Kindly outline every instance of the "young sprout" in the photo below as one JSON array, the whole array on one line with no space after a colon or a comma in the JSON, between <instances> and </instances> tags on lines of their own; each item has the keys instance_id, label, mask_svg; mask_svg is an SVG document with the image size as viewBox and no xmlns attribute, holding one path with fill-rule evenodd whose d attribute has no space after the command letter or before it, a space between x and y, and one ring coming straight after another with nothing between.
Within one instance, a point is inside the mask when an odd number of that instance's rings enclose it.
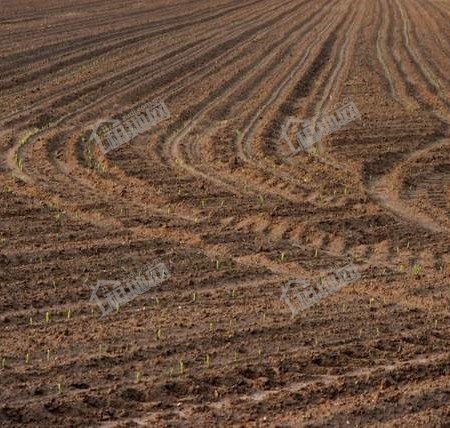
<instances>
[{"instance_id":1,"label":"young sprout","mask_svg":"<svg viewBox=\"0 0 450 428\"><path fill-rule=\"evenodd\" d=\"M263 194L262 196L260 193L259 198L262 204L263 202L264 204L264 199Z\"/></svg>"},{"instance_id":2,"label":"young sprout","mask_svg":"<svg viewBox=\"0 0 450 428\"><path fill-rule=\"evenodd\" d=\"M27 353L25 357L25 361L27 365L29 362L29 353Z\"/></svg>"},{"instance_id":3,"label":"young sprout","mask_svg":"<svg viewBox=\"0 0 450 428\"><path fill-rule=\"evenodd\" d=\"M361 339L362 335L362 328L360 328L359 332L359 336Z\"/></svg>"},{"instance_id":4,"label":"young sprout","mask_svg":"<svg viewBox=\"0 0 450 428\"><path fill-rule=\"evenodd\" d=\"M410 247L410 243L408 240L407 245L407 249L411 248Z\"/></svg>"},{"instance_id":5,"label":"young sprout","mask_svg":"<svg viewBox=\"0 0 450 428\"><path fill-rule=\"evenodd\" d=\"M195 291L192 296L192 300L194 303L197 299L197 294Z\"/></svg>"},{"instance_id":6,"label":"young sprout","mask_svg":"<svg viewBox=\"0 0 450 428\"><path fill-rule=\"evenodd\" d=\"M218 271L220 268L220 262L217 258L216 260L216 270Z\"/></svg>"},{"instance_id":7,"label":"young sprout","mask_svg":"<svg viewBox=\"0 0 450 428\"><path fill-rule=\"evenodd\" d=\"M91 307L91 315L94 315L94 307Z\"/></svg>"},{"instance_id":8,"label":"young sprout","mask_svg":"<svg viewBox=\"0 0 450 428\"><path fill-rule=\"evenodd\" d=\"M34 325L33 324L33 320L32 317L30 317L29 322L30 326Z\"/></svg>"},{"instance_id":9,"label":"young sprout","mask_svg":"<svg viewBox=\"0 0 450 428\"><path fill-rule=\"evenodd\" d=\"M172 376L173 376L173 368L171 368L170 371L169 375Z\"/></svg>"},{"instance_id":10,"label":"young sprout","mask_svg":"<svg viewBox=\"0 0 450 428\"><path fill-rule=\"evenodd\" d=\"M237 360L237 352L234 352L234 362L238 361Z\"/></svg>"},{"instance_id":11,"label":"young sprout","mask_svg":"<svg viewBox=\"0 0 450 428\"><path fill-rule=\"evenodd\" d=\"M315 346L318 346L318 340L316 336L315 341Z\"/></svg>"},{"instance_id":12,"label":"young sprout","mask_svg":"<svg viewBox=\"0 0 450 428\"><path fill-rule=\"evenodd\" d=\"M52 281L53 287L56 291L56 284L55 280Z\"/></svg>"},{"instance_id":13,"label":"young sprout","mask_svg":"<svg viewBox=\"0 0 450 428\"><path fill-rule=\"evenodd\" d=\"M399 247L396 247L396 252L398 256L399 253Z\"/></svg>"},{"instance_id":14,"label":"young sprout","mask_svg":"<svg viewBox=\"0 0 450 428\"><path fill-rule=\"evenodd\" d=\"M141 376L141 374L138 370L135 374L135 377L136 383L139 383Z\"/></svg>"},{"instance_id":15,"label":"young sprout","mask_svg":"<svg viewBox=\"0 0 450 428\"><path fill-rule=\"evenodd\" d=\"M99 353L102 353L102 346L100 343L99 348Z\"/></svg>"},{"instance_id":16,"label":"young sprout","mask_svg":"<svg viewBox=\"0 0 450 428\"><path fill-rule=\"evenodd\" d=\"M118 313L120 309L120 307L119 303L116 303L116 312Z\"/></svg>"},{"instance_id":17,"label":"young sprout","mask_svg":"<svg viewBox=\"0 0 450 428\"><path fill-rule=\"evenodd\" d=\"M369 307L372 307L372 303L373 303L375 299L374 298L370 298L369 305Z\"/></svg>"},{"instance_id":18,"label":"young sprout","mask_svg":"<svg viewBox=\"0 0 450 428\"><path fill-rule=\"evenodd\" d=\"M206 354L206 356L205 363L208 368L210 364L210 358L209 354Z\"/></svg>"},{"instance_id":19,"label":"young sprout","mask_svg":"<svg viewBox=\"0 0 450 428\"><path fill-rule=\"evenodd\" d=\"M262 354L262 350L260 347L258 350L258 355L261 356Z\"/></svg>"},{"instance_id":20,"label":"young sprout","mask_svg":"<svg viewBox=\"0 0 450 428\"><path fill-rule=\"evenodd\" d=\"M221 205L219 206L223 207L224 205L224 200L222 198L221 202Z\"/></svg>"},{"instance_id":21,"label":"young sprout","mask_svg":"<svg viewBox=\"0 0 450 428\"><path fill-rule=\"evenodd\" d=\"M437 328L437 325L438 321L436 318L435 323L435 328Z\"/></svg>"},{"instance_id":22,"label":"young sprout","mask_svg":"<svg viewBox=\"0 0 450 428\"><path fill-rule=\"evenodd\" d=\"M179 362L179 366L180 374L183 374L184 372L184 365L183 360L180 360Z\"/></svg>"},{"instance_id":23,"label":"young sprout","mask_svg":"<svg viewBox=\"0 0 450 428\"><path fill-rule=\"evenodd\" d=\"M379 336L379 329L380 328L376 327L376 335Z\"/></svg>"},{"instance_id":24,"label":"young sprout","mask_svg":"<svg viewBox=\"0 0 450 428\"><path fill-rule=\"evenodd\" d=\"M318 253L318 251L316 248L314 257L317 257Z\"/></svg>"},{"instance_id":25,"label":"young sprout","mask_svg":"<svg viewBox=\"0 0 450 428\"><path fill-rule=\"evenodd\" d=\"M283 252L281 252L281 256L280 257L281 261L284 261L285 255L285 253Z\"/></svg>"},{"instance_id":26,"label":"young sprout","mask_svg":"<svg viewBox=\"0 0 450 428\"><path fill-rule=\"evenodd\" d=\"M161 340L162 336L161 328L160 327L157 331L156 335L157 339L157 340Z\"/></svg>"},{"instance_id":27,"label":"young sprout","mask_svg":"<svg viewBox=\"0 0 450 428\"><path fill-rule=\"evenodd\" d=\"M62 388L60 383L57 384L58 395L61 395L62 391Z\"/></svg>"},{"instance_id":28,"label":"young sprout","mask_svg":"<svg viewBox=\"0 0 450 428\"><path fill-rule=\"evenodd\" d=\"M159 305L159 298L158 297L154 298L156 299L156 304Z\"/></svg>"},{"instance_id":29,"label":"young sprout","mask_svg":"<svg viewBox=\"0 0 450 428\"><path fill-rule=\"evenodd\" d=\"M168 207L167 210L167 214L170 214L170 207Z\"/></svg>"},{"instance_id":30,"label":"young sprout","mask_svg":"<svg viewBox=\"0 0 450 428\"><path fill-rule=\"evenodd\" d=\"M45 319L46 323L48 323L50 319L50 316L48 310L45 315Z\"/></svg>"},{"instance_id":31,"label":"young sprout","mask_svg":"<svg viewBox=\"0 0 450 428\"><path fill-rule=\"evenodd\" d=\"M68 308L67 319L70 320L71 316L71 310L69 309Z\"/></svg>"},{"instance_id":32,"label":"young sprout","mask_svg":"<svg viewBox=\"0 0 450 428\"><path fill-rule=\"evenodd\" d=\"M2 369L4 369L6 365L6 358L2 358Z\"/></svg>"},{"instance_id":33,"label":"young sprout","mask_svg":"<svg viewBox=\"0 0 450 428\"><path fill-rule=\"evenodd\" d=\"M210 321L209 326L210 331L214 330L213 329L213 323L211 322Z\"/></svg>"},{"instance_id":34,"label":"young sprout","mask_svg":"<svg viewBox=\"0 0 450 428\"><path fill-rule=\"evenodd\" d=\"M201 204L202 208L205 208L205 201L203 200L202 199Z\"/></svg>"},{"instance_id":35,"label":"young sprout","mask_svg":"<svg viewBox=\"0 0 450 428\"><path fill-rule=\"evenodd\" d=\"M235 299L236 291L234 288L231 292L231 296L233 299L234 297Z\"/></svg>"},{"instance_id":36,"label":"young sprout","mask_svg":"<svg viewBox=\"0 0 450 428\"><path fill-rule=\"evenodd\" d=\"M264 312L262 316L262 320L264 323L266 319L266 315Z\"/></svg>"},{"instance_id":37,"label":"young sprout","mask_svg":"<svg viewBox=\"0 0 450 428\"><path fill-rule=\"evenodd\" d=\"M422 272L422 266L416 263L412 268L412 272L413 274L416 278L419 277Z\"/></svg>"},{"instance_id":38,"label":"young sprout","mask_svg":"<svg viewBox=\"0 0 450 428\"><path fill-rule=\"evenodd\" d=\"M51 350L47 349L47 361L51 360L50 359L50 351Z\"/></svg>"}]
</instances>

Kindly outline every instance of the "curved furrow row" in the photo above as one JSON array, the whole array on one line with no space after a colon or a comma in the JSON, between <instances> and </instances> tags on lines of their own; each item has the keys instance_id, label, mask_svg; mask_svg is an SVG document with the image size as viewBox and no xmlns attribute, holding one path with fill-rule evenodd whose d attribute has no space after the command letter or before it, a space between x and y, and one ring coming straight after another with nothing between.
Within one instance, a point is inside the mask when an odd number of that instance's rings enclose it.
<instances>
[{"instance_id":1,"label":"curved furrow row","mask_svg":"<svg viewBox=\"0 0 450 428\"><path fill-rule=\"evenodd\" d=\"M408 221L414 221L422 227L427 228L434 232L442 232L448 229L440 225L426 213L418 213L411 205L412 200L400 200L399 194L401 189L401 183L403 179L401 175L401 171L405 171L409 163L417 157L418 153L423 154L423 150L431 150L434 146L442 144L439 140L418 152L412 152L402 158L401 162L385 176L381 177L370 186L369 190L373 197L386 208L390 210ZM403 29L402 33L407 51L414 62L416 69L426 80L428 89L422 85L418 86L419 102L424 102L422 96L427 96L431 101L432 105L443 110L448 102L446 96L439 91L440 85L431 69L424 63L416 50L412 47L411 42L410 27L406 13L403 9L399 1L395 1L400 13L400 18L403 22ZM436 111L436 115L439 119L443 113ZM429 92L429 87L433 87L435 91ZM448 120L444 114L443 121Z\"/></svg>"},{"instance_id":2,"label":"curved furrow row","mask_svg":"<svg viewBox=\"0 0 450 428\"><path fill-rule=\"evenodd\" d=\"M323 28L320 31L320 37L316 36L312 38L309 36L306 40L311 44L306 47L306 56L299 62L294 65L289 72L289 76L293 75L296 70L300 68L299 65L303 66L305 61L311 58L308 54L316 48L314 52L320 52L317 47L322 39L323 35L327 33L330 29L331 24L326 21L325 20ZM223 109L229 117L233 118L237 112L240 106L239 102L234 101L236 94L241 94L243 88L235 87L231 87L226 94L221 94L221 98L217 101L223 103L222 99L225 97L229 97L228 105L223 106L219 104L219 108ZM257 193L262 191L267 194L278 195L283 196L289 198L289 195L283 192L278 190L274 191L266 186L262 187L258 186L257 189ZM274 55L274 61L269 63L269 58L266 53L263 53L263 58L265 58L265 63L269 64L269 71L277 64L283 64L283 68L285 68L283 63ZM182 138L178 138L174 143L174 150L173 157L179 157L180 155L178 148ZM316 21L322 20L322 18L318 17L312 20L310 26L309 24L305 30L300 32L300 37L304 37L304 32L309 30L309 28L313 28ZM207 111L202 111L201 114L206 116L210 111L213 111L209 114L214 114L215 104L209 103ZM232 176L226 177L226 183L232 182L236 182L237 178L235 173L233 173ZM208 133L204 139L204 146L208 141L209 135L214 136L209 129ZM238 193L242 187L238 179L238 183L236 188ZM267 49L268 53L272 52L275 44ZM255 82L262 80L257 74L254 79ZM202 171L206 170L212 166L210 166L201 168ZM217 176L217 171L215 174L210 176L215 179ZM194 127L190 125L190 128L185 131L189 132ZM196 158L198 159L193 158L193 160L199 163L200 159ZM235 124L236 128L239 129L241 125ZM286 48L284 52L289 52L290 48ZM200 167L196 165L197 171L200 171ZM267 74L263 67L262 73ZM239 169L246 168L243 164ZM198 115L197 122L202 116ZM297 30L301 30L302 26L299 26ZM219 121L218 125L220 126L221 122ZM316 55L320 55L320 53L316 53ZM249 71L253 68L249 67ZM259 110L259 106L255 107ZM229 125L227 122L227 128ZM206 172L201 172L204 174ZM292 201L292 196L290 198Z\"/></svg>"}]
</instances>

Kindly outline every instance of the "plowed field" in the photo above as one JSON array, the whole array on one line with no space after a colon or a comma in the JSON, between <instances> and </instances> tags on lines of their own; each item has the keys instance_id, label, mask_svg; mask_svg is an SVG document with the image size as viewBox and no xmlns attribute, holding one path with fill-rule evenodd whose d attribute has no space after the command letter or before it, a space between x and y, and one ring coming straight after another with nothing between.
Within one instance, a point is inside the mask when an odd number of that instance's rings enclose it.
<instances>
[{"instance_id":1,"label":"plowed field","mask_svg":"<svg viewBox=\"0 0 450 428\"><path fill-rule=\"evenodd\" d=\"M317 427L322 426L450 426L450 0L14 0L0 3L0 426L200 427L225 426ZM281 131L289 116L305 119L330 111L345 100L353 100L362 117L322 139L312 150L284 157ZM165 101L171 117L103 156L89 136L98 120L119 119L143 103ZM103 318L90 297L98 280L124 281L157 258L169 268L172 277ZM290 279L311 280L351 262L359 268L361 278L294 317L280 297L283 285Z\"/></svg>"}]
</instances>

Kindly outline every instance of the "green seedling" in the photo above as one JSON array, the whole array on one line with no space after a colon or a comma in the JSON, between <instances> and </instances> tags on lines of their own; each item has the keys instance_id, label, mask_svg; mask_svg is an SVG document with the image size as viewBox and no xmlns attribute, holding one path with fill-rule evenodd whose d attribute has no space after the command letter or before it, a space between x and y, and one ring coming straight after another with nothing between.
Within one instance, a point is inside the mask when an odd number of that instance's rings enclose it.
<instances>
[{"instance_id":1,"label":"green seedling","mask_svg":"<svg viewBox=\"0 0 450 428\"><path fill-rule=\"evenodd\" d=\"M280 257L281 261L284 261L285 255L285 253L283 252L281 252L281 256Z\"/></svg>"},{"instance_id":2,"label":"green seedling","mask_svg":"<svg viewBox=\"0 0 450 428\"><path fill-rule=\"evenodd\" d=\"M159 298L158 297L154 298L156 299L156 304L159 305Z\"/></svg>"},{"instance_id":3,"label":"green seedling","mask_svg":"<svg viewBox=\"0 0 450 428\"><path fill-rule=\"evenodd\" d=\"M216 270L218 271L220 268L220 262L217 258L216 260Z\"/></svg>"},{"instance_id":4,"label":"green seedling","mask_svg":"<svg viewBox=\"0 0 450 428\"><path fill-rule=\"evenodd\" d=\"M28 364L29 362L29 353L27 353L25 357L25 363Z\"/></svg>"},{"instance_id":5,"label":"green seedling","mask_svg":"<svg viewBox=\"0 0 450 428\"><path fill-rule=\"evenodd\" d=\"M421 274L422 270L422 268L420 264L414 264L412 268L412 272L415 277L417 277Z\"/></svg>"},{"instance_id":6,"label":"green seedling","mask_svg":"<svg viewBox=\"0 0 450 428\"><path fill-rule=\"evenodd\" d=\"M258 350L258 355L261 356L262 354L262 350L260 347Z\"/></svg>"},{"instance_id":7,"label":"green seedling","mask_svg":"<svg viewBox=\"0 0 450 428\"><path fill-rule=\"evenodd\" d=\"M206 354L205 364L208 368L210 364L210 359L209 354Z\"/></svg>"},{"instance_id":8,"label":"green seedling","mask_svg":"<svg viewBox=\"0 0 450 428\"><path fill-rule=\"evenodd\" d=\"M318 251L316 248L314 257L317 257L318 255Z\"/></svg>"},{"instance_id":9,"label":"green seedling","mask_svg":"<svg viewBox=\"0 0 450 428\"><path fill-rule=\"evenodd\" d=\"M231 297L234 298L235 298L236 294L236 290L234 288L231 292Z\"/></svg>"},{"instance_id":10,"label":"green seedling","mask_svg":"<svg viewBox=\"0 0 450 428\"><path fill-rule=\"evenodd\" d=\"M48 310L45 315L45 319L46 323L48 323L50 319L50 316Z\"/></svg>"},{"instance_id":11,"label":"green seedling","mask_svg":"<svg viewBox=\"0 0 450 428\"><path fill-rule=\"evenodd\" d=\"M192 300L194 303L197 299L197 294L195 291L192 296Z\"/></svg>"},{"instance_id":12,"label":"green seedling","mask_svg":"<svg viewBox=\"0 0 450 428\"><path fill-rule=\"evenodd\" d=\"M205 201L203 200L202 199L201 204L202 208L205 208Z\"/></svg>"},{"instance_id":13,"label":"green seedling","mask_svg":"<svg viewBox=\"0 0 450 428\"><path fill-rule=\"evenodd\" d=\"M61 395L62 393L62 388L60 383L57 384L58 395Z\"/></svg>"},{"instance_id":14,"label":"green seedling","mask_svg":"<svg viewBox=\"0 0 450 428\"><path fill-rule=\"evenodd\" d=\"M158 332L156 334L157 340L161 340L162 336L162 332L160 328L156 331Z\"/></svg>"},{"instance_id":15,"label":"green seedling","mask_svg":"<svg viewBox=\"0 0 450 428\"><path fill-rule=\"evenodd\" d=\"M180 374L183 374L184 372L184 365L183 360L180 360L179 363L179 368Z\"/></svg>"},{"instance_id":16,"label":"green seedling","mask_svg":"<svg viewBox=\"0 0 450 428\"><path fill-rule=\"evenodd\" d=\"M67 319L70 320L71 318L71 310L69 309L67 313Z\"/></svg>"},{"instance_id":17,"label":"green seedling","mask_svg":"<svg viewBox=\"0 0 450 428\"><path fill-rule=\"evenodd\" d=\"M6 358L2 358L2 364L1 362L2 366L2 368L3 370L6 366Z\"/></svg>"},{"instance_id":18,"label":"green seedling","mask_svg":"<svg viewBox=\"0 0 450 428\"><path fill-rule=\"evenodd\" d=\"M29 322L30 326L34 325L33 324L33 320L32 317L30 317Z\"/></svg>"},{"instance_id":19,"label":"green seedling","mask_svg":"<svg viewBox=\"0 0 450 428\"><path fill-rule=\"evenodd\" d=\"M118 313L120 309L120 307L119 303L116 303L116 312Z\"/></svg>"},{"instance_id":20,"label":"green seedling","mask_svg":"<svg viewBox=\"0 0 450 428\"><path fill-rule=\"evenodd\" d=\"M140 372L136 372L135 375L135 379L137 384L138 383L140 382L141 374Z\"/></svg>"},{"instance_id":21,"label":"green seedling","mask_svg":"<svg viewBox=\"0 0 450 428\"><path fill-rule=\"evenodd\" d=\"M372 303L373 304L375 299L374 298L370 298L369 305L369 307L372 307Z\"/></svg>"},{"instance_id":22,"label":"green seedling","mask_svg":"<svg viewBox=\"0 0 450 428\"><path fill-rule=\"evenodd\" d=\"M376 335L379 336L380 332L379 333L379 329L377 326L376 331Z\"/></svg>"},{"instance_id":23,"label":"green seedling","mask_svg":"<svg viewBox=\"0 0 450 428\"><path fill-rule=\"evenodd\" d=\"M47 361L51 360L50 359L50 351L51 350L47 349Z\"/></svg>"},{"instance_id":24,"label":"green seedling","mask_svg":"<svg viewBox=\"0 0 450 428\"><path fill-rule=\"evenodd\" d=\"M237 362L237 352L234 352L234 362Z\"/></svg>"},{"instance_id":25,"label":"green seedling","mask_svg":"<svg viewBox=\"0 0 450 428\"><path fill-rule=\"evenodd\" d=\"M211 321L209 324L209 328L212 333L213 330L213 324Z\"/></svg>"},{"instance_id":26,"label":"green seedling","mask_svg":"<svg viewBox=\"0 0 450 428\"><path fill-rule=\"evenodd\" d=\"M437 328L437 326L438 320L436 319L434 323L435 324L435 328Z\"/></svg>"}]
</instances>

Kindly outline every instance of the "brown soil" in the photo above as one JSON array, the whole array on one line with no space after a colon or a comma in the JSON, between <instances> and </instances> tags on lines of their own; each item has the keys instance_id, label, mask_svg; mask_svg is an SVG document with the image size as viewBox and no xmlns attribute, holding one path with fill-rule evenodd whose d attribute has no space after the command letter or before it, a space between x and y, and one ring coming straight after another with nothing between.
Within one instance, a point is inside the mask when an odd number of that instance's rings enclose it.
<instances>
[{"instance_id":1,"label":"brown soil","mask_svg":"<svg viewBox=\"0 0 450 428\"><path fill-rule=\"evenodd\" d=\"M205 2L189 0L40 0L19 0L3 4L0 14L0 330L1 426L93 426L116 427L153 426L449 426L450 414L450 0L212 0ZM303 152L286 159L281 156L280 130L288 116L304 118L329 110L348 97L356 103L363 117L327 137L310 153ZM89 140L91 126L100 119L119 118L140 105L160 98L166 102L172 117L103 157ZM157 258L171 270L171 278L103 319L89 300L97 280L123 280ZM292 278L311 279L351 261L360 267L362 278L294 318L280 298L282 285Z\"/></svg>"}]
</instances>

